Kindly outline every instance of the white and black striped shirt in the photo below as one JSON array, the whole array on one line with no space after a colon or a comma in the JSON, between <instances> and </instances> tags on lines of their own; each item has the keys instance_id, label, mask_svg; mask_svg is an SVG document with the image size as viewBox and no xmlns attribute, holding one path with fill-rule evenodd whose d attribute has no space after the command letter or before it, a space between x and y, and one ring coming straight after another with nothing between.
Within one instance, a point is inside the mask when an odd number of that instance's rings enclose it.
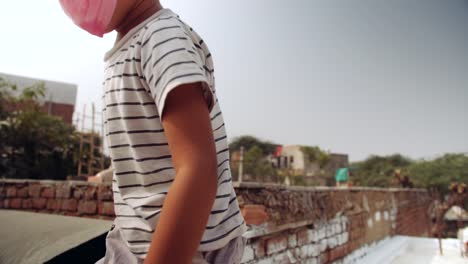
<instances>
[{"instance_id":1,"label":"white and black striped shirt","mask_svg":"<svg viewBox=\"0 0 468 264\"><path fill-rule=\"evenodd\" d=\"M240 212L231 179L227 141L223 118L215 93L213 64L210 52L202 39L171 10L163 9L133 29L106 54L106 62L104 88L104 97L105 138L114 169L113 186L116 218L114 222L120 229L129 249L139 258L144 258L147 252L167 193L175 175L171 155L161 122L160 115L163 110L166 97L171 90L183 84L201 82L205 85L207 100L211 102L210 109L211 123L215 140L218 164L218 187L217 194L208 223L199 247L199 251L210 251L223 247L230 240L243 234L247 228Z\"/></svg>"}]
</instances>

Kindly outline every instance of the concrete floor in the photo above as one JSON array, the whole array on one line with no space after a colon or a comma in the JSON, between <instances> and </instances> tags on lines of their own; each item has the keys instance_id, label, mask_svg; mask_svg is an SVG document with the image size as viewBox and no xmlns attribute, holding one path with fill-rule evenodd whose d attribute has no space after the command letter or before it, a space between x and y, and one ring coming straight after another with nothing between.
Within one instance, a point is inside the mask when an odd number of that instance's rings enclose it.
<instances>
[{"instance_id":1,"label":"concrete floor","mask_svg":"<svg viewBox=\"0 0 468 264\"><path fill-rule=\"evenodd\" d=\"M468 264L468 257L461 257L461 249L460 240L454 239L443 239L442 241L443 255L440 255L439 248L439 244L437 239L429 238L423 238L400 236L396 236L381 243L371 250L369 254L359 261L359 263L368 264L373 264L377 263L382 264Z\"/></svg>"}]
</instances>

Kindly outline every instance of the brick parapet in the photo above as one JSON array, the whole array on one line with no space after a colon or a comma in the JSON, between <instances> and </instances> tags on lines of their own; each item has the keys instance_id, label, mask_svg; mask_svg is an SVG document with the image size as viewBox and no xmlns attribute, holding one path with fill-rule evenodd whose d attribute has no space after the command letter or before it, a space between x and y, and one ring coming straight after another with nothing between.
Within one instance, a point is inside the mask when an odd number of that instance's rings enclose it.
<instances>
[{"instance_id":1,"label":"brick parapet","mask_svg":"<svg viewBox=\"0 0 468 264\"><path fill-rule=\"evenodd\" d=\"M244 236L249 238L242 263L339 263L345 260L353 260L363 257L372 244L394 235L405 235L424 236L428 234L430 222L427 213L430 203L429 194L423 189L394 189L359 187L346 188L326 187L287 187L278 185L250 183L234 184L240 205L259 204L264 205L270 217L269 221L263 225L250 227ZM112 195L112 187L110 183L97 183L77 181L21 180L1 179L0 184L0 208L85 217L114 220L114 209Z\"/></svg>"}]
</instances>

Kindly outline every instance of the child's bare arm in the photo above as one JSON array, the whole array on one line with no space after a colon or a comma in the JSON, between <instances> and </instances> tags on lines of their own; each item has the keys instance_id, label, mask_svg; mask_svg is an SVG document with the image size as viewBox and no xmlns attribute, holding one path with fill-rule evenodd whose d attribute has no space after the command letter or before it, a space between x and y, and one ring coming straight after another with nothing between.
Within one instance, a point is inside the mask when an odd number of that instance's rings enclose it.
<instances>
[{"instance_id":1,"label":"child's bare arm","mask_svg":"<svg viewBox=\"0 0 468 264\"><path fill-rule=\"evenodd\" d=\"M217 188L217 165L216 152L207 104L203 96L201 83L196 83L181 86L172 91L166 100L166 104L162 118L162 122L169 145L176 173L174 181L166 198L157 227L152 240L149 251L145 260L145 264L152 263L190 263L198 247L207 223L216 194Z\"/></svg>"}]
</instances>

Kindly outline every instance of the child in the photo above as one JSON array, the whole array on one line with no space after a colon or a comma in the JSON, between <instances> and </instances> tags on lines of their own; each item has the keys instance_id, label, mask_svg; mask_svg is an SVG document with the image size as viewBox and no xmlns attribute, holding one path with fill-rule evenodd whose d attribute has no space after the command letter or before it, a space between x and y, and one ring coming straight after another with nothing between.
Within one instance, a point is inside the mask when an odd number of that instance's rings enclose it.
<instances>
[{"instance_id":1,"label":"child","mask_svg":"<svg viewBox=\"0 0 468 264\"><path fill-rule=\"evenodd\" d=\"M113 183L114 201L116 218L106 240L106 256L97 263L240 263L245 242L241 235L246 231L245 222L241 214L231 180L226 133L222 115L215 92L213 61L207 46L201 38L171 10L162 8L158 0L60 0L64 10L76 24L90 33L99 36L114 30L118 32L117 40L113 48L105 55L104 110L105 137L114 170Z\"/></svg>"}]
</instances>

